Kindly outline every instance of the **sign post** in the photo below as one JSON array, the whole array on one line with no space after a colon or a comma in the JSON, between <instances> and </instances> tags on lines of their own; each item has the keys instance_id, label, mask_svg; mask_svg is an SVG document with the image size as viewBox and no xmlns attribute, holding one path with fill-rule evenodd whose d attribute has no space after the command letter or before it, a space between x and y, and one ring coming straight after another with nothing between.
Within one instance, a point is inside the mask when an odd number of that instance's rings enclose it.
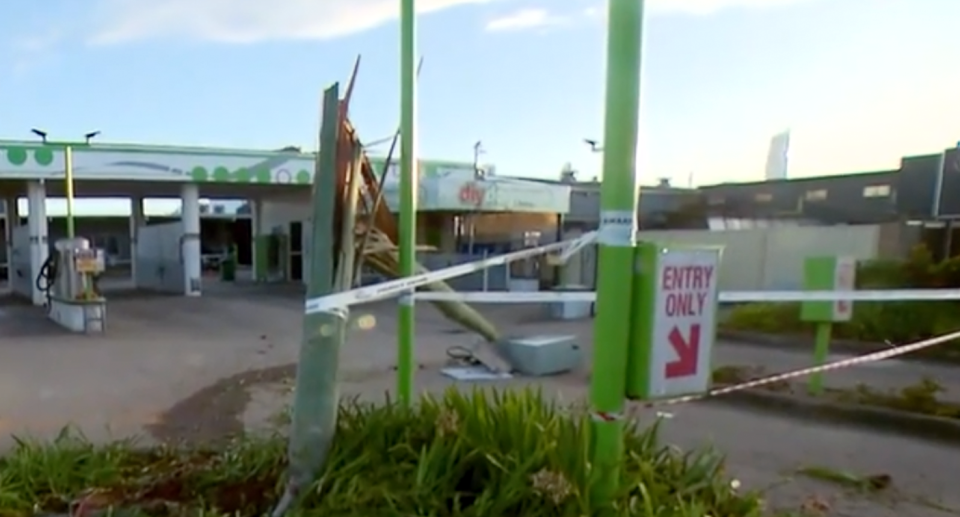
<instances>
[{"instance_id":1,"label":"sign post","mask_svg":"<svg viewBox=\"0 0 960 517\"><path fill-rule=\"evenodd\" d=\"M852 257L842 257L827 256L823 257L808 257L804 263L804 290L823 291L827 290L850 291L855 290L856 278L856 260ZM826 363L829 353L829 347L832 335L832 323L837 322L850 321L853 313L853 302L848 300L824 301L801 302L801 320L815 323L814 365L819 366ZM823 391L823 381L822 372L817 372L810 375L808 387L811 394L820 395Z\"/></svg>"},{"instance_id":2,"label":"sign post","mask_svg":"<svg viewBox=\"0 0 960 517\"><path fill-rule=\"evenodd\" d=\"M638 194L636 172L639 123L641 56L644 0L608 0L603 163L600 191L600 226L598 232L598 267L596 313L594 328L593 373L590 386L591 434L591 456L593 468L591 480L591 497L599 506L608 507L618 492L623 460L623 442L626 370L625 363L629 341L629 321L632 315L632 282Z\"/></svg>"},{"instance_id":3,"label":"sign post","mask_svg":"<svg viewBox=\"0 0 960 517\"><path fill-rule=\"evenodd\" d=\"M645 400L701 393L708 390L711 382L711 355L716 333L716 313L718 294L718 276L721 253L719 249L707 248L672 248L650 243L642 243L637 246L637 273L634 277L634 316L628 358L627 397Z\"/></svg>"},{"instance_id":4,"label":"sign post","mask_svg":"<svg viewBox=\"0 0 960 517\"><path fill-rule=\"evenodd\" d=\"M417 274L416 253L416 231L418 176L416 105L416 0L401 0L400 5L401 28L400 33L401 67L400 181L399 233L398 248L400 277L409 277ZM401 296L398 312L397 385L399 401L404 404L412 404L414 395L415 346L415 310L412 292Z\"/></svg>"}]
</instances>

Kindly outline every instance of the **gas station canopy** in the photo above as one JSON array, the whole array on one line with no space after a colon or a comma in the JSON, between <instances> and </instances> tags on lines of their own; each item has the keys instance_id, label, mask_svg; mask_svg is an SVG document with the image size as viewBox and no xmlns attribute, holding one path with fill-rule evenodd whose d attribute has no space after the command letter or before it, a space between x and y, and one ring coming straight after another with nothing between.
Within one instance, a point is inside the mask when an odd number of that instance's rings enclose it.
<instances>
[{"instance_id":1,"label":"gas station canopy","mask_svg":"<svg viewBox=\"0 0 960 517\"><path fill-rule=\"evenodd\" d=\"M79 183L87 181L128 183L153 182L159 192L178 183L197 183L214 187L231 187L230 192L236 193L245 186L256 192L256 186L279 188L286 187L308 189L313 180L315 154L292 151L265 151L148 145L106 144L72 144L74 180ZM482 165L482 174L478 174L472 162L425 160L419 163L419 211L551 212L563 214L569 211L569 186L496 176L493 166ZM15 141L0 141L0 180L62 180L65 168L63 144ZM384 186L387 206L398 207L399 173L394 163L388 171ZM383 159L373 158L373 166L382 171Z\"/></svg>"}]
</instances>

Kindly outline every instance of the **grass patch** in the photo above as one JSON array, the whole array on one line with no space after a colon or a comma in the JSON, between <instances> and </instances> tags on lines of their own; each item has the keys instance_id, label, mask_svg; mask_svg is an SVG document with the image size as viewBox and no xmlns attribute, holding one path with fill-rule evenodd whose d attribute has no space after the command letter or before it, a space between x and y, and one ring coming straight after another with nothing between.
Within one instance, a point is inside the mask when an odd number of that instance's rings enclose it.
<instances>
[{"instance_id":1,"label":"grass patch","mask_svg":"<svg viewBox=\"0 0 960 517\"><path fill-rule=\"evenodd\" d=\"M714 387L722 387L736 385L763 378L768 374L763 367L730 365L715 368L712 372L712 383ZM783 380L764 384L753 389L782 392L783 391L790 391L792 388L789 381Z\"/></svg>"},{"instance_id":2,"label":"grass patch","mask_svg":"<svg viewBox=\"0 0 960 517\"><path fill-rule=\"evenodd\" d=\"M842 389L826 387L820 397L844 403L876 407L943 418L960 419L960 404L943 400L938 396L946 390L939 383L929 378L923 378L918 382L896 390L883 391L861 384L852 389ZM720 387L736 385L764 377L766 373L762 367L728 365L713 369L712 376L713 387ZM807 378L801 378L794 381L777 381L750 389L790 394L799 393L809 394L806 388Z\"/></svg>"},{"instance_id":3,"label":"grass patch","mask_svg":"<svg viewBox=\"0 0 960 517\"><path fill-rule=\"evenodd\" d=\"M945 390L940 384L930 378L924 378L919 382L897 390L885 391L878 390L862 384L851 390L830 390L831 394L841 401L887 408L895 410L922 414L931 416L956 419L960 419L960 404L942 400L937 396Z\"/></svg>"},{"instance_id":4,"label":"grass patch","mask_svg":"<svg viewBox=\"0 0 960 517\"><path fill-rule=\"evenodd\" d=\"M890 487L892 483L892 479L890 475L886 474L864 475L858 475L850 472L832 469L827 467L817 466L808 466L797 469L796 473L805 477L837 485L845 488L852 489L863 492L875 492L884 490Z\"/></svg>"},{"instance_id":5,"label":"grass patch","mask_svg":"<svg viewBox=\"0 0 960 517\"><path fill-rule=\"evenodd\" d=\"M501 516L550 517L597 515L596 503L590 500L589 419L559 407L533 391L465 394L452 390L438 398L424 398L414 408L347 403L341 406L338 434L323 473L302 504L291 516L376 516L497 517ZM139 448L131 441L98 446L69 431L50 443L20 440L15 450L0 459L0 517L10 517L76 511L79 504L87 512L118 511L130 516L263 516L279 498L285 466L286 441L280 436L245 437L212 449ZM724 472L724 457L713 450L684 452L660 443L657 424L647 427L629 426L624 441L623 479L611 515L661 517L749 517L763 515L759 493L738 491Z\"/></svg>"}]
</instances>

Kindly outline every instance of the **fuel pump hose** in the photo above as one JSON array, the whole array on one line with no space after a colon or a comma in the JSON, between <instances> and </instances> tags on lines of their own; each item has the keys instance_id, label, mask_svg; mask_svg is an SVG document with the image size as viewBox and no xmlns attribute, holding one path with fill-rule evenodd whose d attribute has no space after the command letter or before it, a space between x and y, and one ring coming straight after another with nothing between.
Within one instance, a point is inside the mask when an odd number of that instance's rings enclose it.
<instances>
[{"instance_id":1,"label":"fuel pump hose","mask_svg":"<svg viewBox=\"0 0 960 517\"><path fill-rule=\"evenodd\" d=\"M50 308L51 292L57 280L59 265L59 260L57 252L49 255L42 265L36 279L35 284L38 290L44 293L46 300L46 306Z\"/></svg>"}]
</instances>

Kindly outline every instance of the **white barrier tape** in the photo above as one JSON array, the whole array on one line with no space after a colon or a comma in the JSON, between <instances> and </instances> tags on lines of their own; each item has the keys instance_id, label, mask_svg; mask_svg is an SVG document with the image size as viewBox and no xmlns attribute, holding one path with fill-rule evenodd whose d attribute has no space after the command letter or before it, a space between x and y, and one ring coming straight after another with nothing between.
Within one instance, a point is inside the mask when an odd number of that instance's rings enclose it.
<instances>
[{"instance_id":1,"label":"white barrier tape","mask_svg":"<svg viewBox=\"0 0 960 517\"><path fill-rule=\"evenodd\" d=\"M420 301L461 301L467 303L493 303L500 304L523 303L541 303L574 301L572 302L592 302L596 300L596 292L573 292L495 291L488 292L475 291L471 292L418 292L413 296Z\"/></svg>"},{"instance_id":2,"label":"white barrier tape","mask_svg":"<svg viewBox=\"0 0 960 517\"><path fill-rule=\"evenodd\" d=\"M960 289L893 289L891 290L807 291L728 291L719 293L719 301L727 303L744 302L792 302L815 301L887 302L892 301L953 301L960 300Z\"/></svg>"},{"instance_id":3,"label":"white barrier tape","mask_svg":"<svg viewBox=\"0 0 960 517\"><path fill-rule=\"evenodd\" d=\"M647 407L676 404L695 401L772 384L817 373L840 369L860 364L874 362L906 354L954 340L960 339L960 331L950 333L905 345L893 347L889 349L829 363L823 365L804 368L776 374L734 385L711 390L704 394L686 396L656 401L629 401L633 404L639 404Z\"/></svg>"},{"instance_id":4,"label":"white barrier tape","mask_svg":"<svg viewBox=\"0 0 960 517\"><path fill-rule=\"evenodd\" d=\"M418 287L483 270L484 269L564 249L576 240L560 242L518 251L452 267L359 288L305 301L305 314L311 314L338 307L346 307L362 303L372 302L401 294L407 291L412 291Z\"/></svg>"},{"instance_id":5,"label":"white barrier tape","mask_svg":"<svg viewBox=\"0 0 960 517\"><path fill-rule=\"evenodd\" d=\"M615 422L623 419L625 414L617 412L610 412L594 411L590 413L592 420L603 422Z\"/></svg>"},{"instance_id":6,"label":"white barrier tape","mask_svg":"<svg viewBox=\"0 0 960 517\"><path fill-rule=\"evenodd\" d=\"M895 290L825 291L721 291L717 300L722 303L765 302L842 301L860 302L919 301L953 301L960 300L960 290L952 289L901 289ZM421 292L414 295L416 299L426 301L461 301L467 303L538 303L561 302L596 302L596 292L475 292Z\"/></svg>"},{"instance_id":7,"label":"white barrier tape","mask_svg":"<svg viewBox=\"0 0 960 517\"><path fill-rule=\"evenodd\" d=\"M597 239L598 233L597 231L591 231L580 236L579 238L575 239L567 249L561 252L557 258L557 263L565 263L574 255L580 252L586 247L595 243Z\"/></svg>"}]
</instances>

